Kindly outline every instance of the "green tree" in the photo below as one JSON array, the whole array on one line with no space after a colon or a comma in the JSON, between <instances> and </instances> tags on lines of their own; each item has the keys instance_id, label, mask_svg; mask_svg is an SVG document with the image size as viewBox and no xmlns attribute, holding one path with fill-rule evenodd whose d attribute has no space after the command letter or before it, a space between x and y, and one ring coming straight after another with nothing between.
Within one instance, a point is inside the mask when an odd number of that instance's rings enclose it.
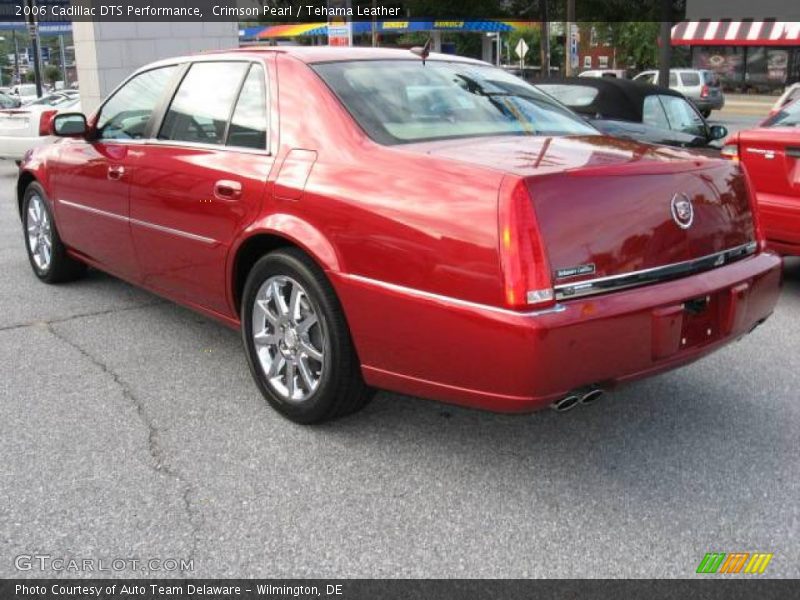
<instances>
[{"instance_id":1,"label":"green tree","mask_svg":"<svg viewBox=\"0 0 800 600\"><path fill-rule=\"evenodd\" d=\"M62 79L62 74L61 69L54 65L47 65L44 69L43 76L44 80L52 84Z\"/></svg>"}]
</instances>

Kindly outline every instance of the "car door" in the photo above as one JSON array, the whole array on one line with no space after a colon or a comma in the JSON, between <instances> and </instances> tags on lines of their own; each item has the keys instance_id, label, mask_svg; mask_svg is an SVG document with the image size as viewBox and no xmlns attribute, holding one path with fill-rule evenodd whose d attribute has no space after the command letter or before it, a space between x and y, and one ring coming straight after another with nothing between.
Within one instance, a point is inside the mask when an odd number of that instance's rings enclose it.
<instances>
[{"instance_id":1,"label":"car door","mask_svg":"<svg viewBox=\"0 0 800 600\"><path fill-rule=\"evenodd\" d=\"M184 302L219 313L228 314L225 267L228 251L237 233L255 219L260 209L273 159L268 150L267 76L264 65L247 61L204 61L195 62L189 67L164 113L156 137L140 148L131 189L130 211L132 236L145 284Z\"/></svg>"},{"instance_id":2,"label":"car door","mask_svg":"<svg viewBox=\"0 0 800 600\"><path fill-rule=\"evenodd\" d=\"M110 272L129 279L137 279L138 271L129 228L129 200L130 182L133 175L133 160L139 151L154 112L177 70L177 66L165 66L140 73L132 77L112 94L95 116L87 139L65 139L60 146L59 157L49 167L59 233L67 245L88 257Z\"/></svg>"}]
</instances>

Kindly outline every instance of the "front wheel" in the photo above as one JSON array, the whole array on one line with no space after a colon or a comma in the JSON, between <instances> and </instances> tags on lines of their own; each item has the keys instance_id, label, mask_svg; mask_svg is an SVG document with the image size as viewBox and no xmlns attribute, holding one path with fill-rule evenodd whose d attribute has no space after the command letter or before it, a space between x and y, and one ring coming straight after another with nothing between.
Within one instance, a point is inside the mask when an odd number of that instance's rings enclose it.
<instances>
[{"instance_id":1,"label":"front wheel","mask_svg":"<svg viewBox=\"0 0 800 600\"><path fill-rule=\"evenodd\" d=\"M75 279L83 275L86 269L86 265L70 257L58 234L44 189L37 183L31 183L26 190L23 199L23 224L28 257L34 272L39 279L47 283L60 283Z\"/></svg>"},{"instance_id":2,"label":"front wheel","mask_svg":"<svg viewBox=\"0 0 800 600\"><path fill-rule=\"evenodd\" d=\"M363 381L359 364L341 308L332 288L322 272L304 253L295 249L284 249L266 255L255 264L247 279L242 300L242 335L251 372L262 394L273 407L292 421L305 424L317 423L341 417L359 410L371 399L372 392Z\"/></svg>"}]
</instances>

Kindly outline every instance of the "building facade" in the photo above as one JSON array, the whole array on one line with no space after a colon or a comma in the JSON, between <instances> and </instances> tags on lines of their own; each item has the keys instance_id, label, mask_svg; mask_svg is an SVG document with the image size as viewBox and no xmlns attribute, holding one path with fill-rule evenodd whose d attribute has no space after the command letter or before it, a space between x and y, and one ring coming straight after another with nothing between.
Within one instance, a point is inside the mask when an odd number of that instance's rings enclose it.
<instances>
[{"instance_id":1,"label":"building facade","mask_svg":"<svg viewBox=\"0 0 800 600\"><path fill-rule=\"evenodd\" d=\"M689 46L691 65L696 68L708 69L717 73L726 89L736 91L770 92L800 80L800 22L711 20L679 22L672 30L672 46Z\"/></svg>"}]
</instances>

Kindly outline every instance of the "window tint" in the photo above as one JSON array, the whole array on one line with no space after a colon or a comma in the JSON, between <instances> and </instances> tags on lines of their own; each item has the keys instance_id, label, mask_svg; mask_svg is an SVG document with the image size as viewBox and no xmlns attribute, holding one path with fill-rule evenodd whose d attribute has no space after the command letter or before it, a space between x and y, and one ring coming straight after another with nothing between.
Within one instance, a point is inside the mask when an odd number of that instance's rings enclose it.
<instances>
[{"instance_id":1,"label":"window tint","mask_svg":"<svg viewBox=\"0 0 800 600\"><path fill-rule=\"evenodd\" d=\"M670 124L670 129L698 136L705 137L707 134L705 124L703 120L694 108L684 98L673 96L659 96Z\"/></svg>"},{"instance_id":2,"label":"window tint","mask_svg":"<svg viewBox=\"0 0 800 600\"><path fill-rule=\"evenodd\" d=\"M158 139L208 144L224 144L226 131L233 104L249 64L241 62L204 62L193 64L182 81L166 115Z\"/></svg>"},{"instance_id":3,"label":"window tint","mask_svg":"<svg viewBox=\"0 0 800 600\"><path fill-rule=\"evenodd\" d=\"M643 107L643 123L649 126L666 130L670 129L670 125L658 96L653 95L645 97Z\"/></svg>"},{"instance_id":4,"label":"window tint","mask_svg":"<svg viewBox=\"0 0 800 600\"><path fill-rule=\"evenodd\" d=\"M266 107L266 93L265 78L263 68L258 65L252 65L243 86L233 114L227 144L231 146L258 149L266 149L267 114Z\"/></svg>"},{"instance_id":5,"label":"window tint","mask_svg":"<svg viewBox=\"0 0 800 600\"><path fill-rule=\"evenodd\" d=\"M687 73L681 73L681 79L684 86L691 87L700 85L700 78L698 73L694 72L689 72Z\"/></svg>"},{"instance_id":6,"label":"window tint","mask_svg":"<svg viewBox=\"0 0 800 600\"><path fill-rule=\"evenodd\" d=\"M97 124L97 134L99 139L141 139L144 135L147 124L164 91L177 67L169 66L144 72L131 79L112 96L101 109Z\"/></svg>"}]
</instances>

